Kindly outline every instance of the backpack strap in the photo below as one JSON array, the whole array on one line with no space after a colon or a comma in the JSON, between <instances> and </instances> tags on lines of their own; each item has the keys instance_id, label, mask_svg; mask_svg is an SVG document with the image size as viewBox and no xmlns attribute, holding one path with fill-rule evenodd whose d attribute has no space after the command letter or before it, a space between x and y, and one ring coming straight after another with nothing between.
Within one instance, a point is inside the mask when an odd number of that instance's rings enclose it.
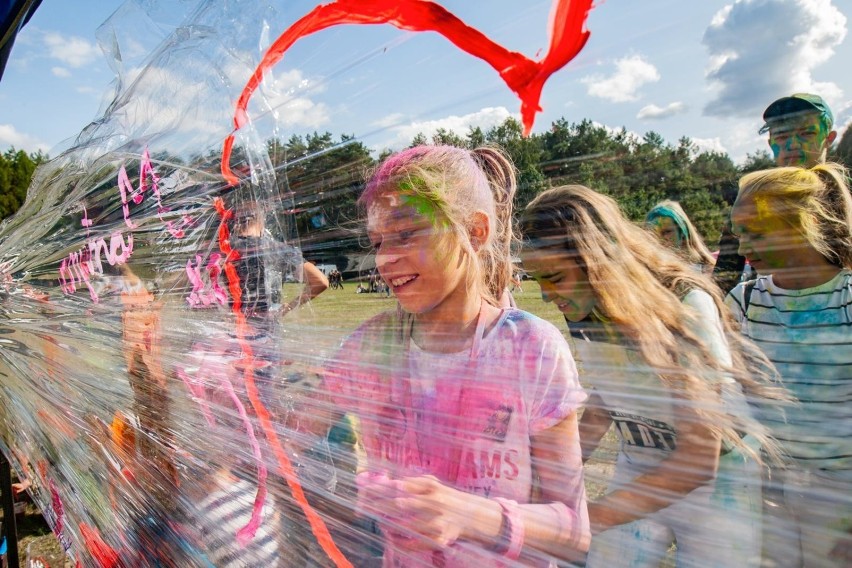
<instances>
[{"instance_id":1,"label":"backpack strap","mask_svg":"<svg viewBox=\"0 0 852 568\"><path fill-rule=\"evenodd\" d=\"M749 307L751 294L755 287L758 279L754 279L748 281L744 283L743 290L743 298L742 305L744 317L746 315Z\"/></svg>"}]
</instances>

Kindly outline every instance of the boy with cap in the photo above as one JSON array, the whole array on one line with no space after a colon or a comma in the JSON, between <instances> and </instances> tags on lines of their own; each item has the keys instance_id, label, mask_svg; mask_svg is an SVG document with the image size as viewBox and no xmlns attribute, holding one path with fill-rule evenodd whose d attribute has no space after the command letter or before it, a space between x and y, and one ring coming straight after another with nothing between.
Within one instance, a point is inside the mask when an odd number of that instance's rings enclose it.
<instances>
[{"instance_id":1,"label":"boy with cap","mask_svg":"<svg viewBox=\"0 0 852 568\"><path fill-rule=\"evenodd\" d=\"M827 151L838 135L833 129L833 115L829 107L820 96L806 93L798 93L777 100L768 106L763 115L765 123L759 132L763 134L769 132L769 144L774 156L777 166L796 166L808 168L825 161Z\"/></svg>"},{"instance_id":2,"label":"boy with cap","mask_svg":"<svg viewBox=\"0 0 852 568\"><path fill-rule=\"evenodd\" d=\"M760 134L769 133L769 142L777 167L794 166L808 168L826 159L827 151L838 135L833 129L833 114L821 96L808 93L797 93L779 99L770 104L763 113L764 124L759 131ZM720 252L713 271L714 278L724 293L730 292L739 282L745 265L745 258L738 253L739 241L731 232L729 222L723 229L719 244Z\"/></svg>"}]
</instances>

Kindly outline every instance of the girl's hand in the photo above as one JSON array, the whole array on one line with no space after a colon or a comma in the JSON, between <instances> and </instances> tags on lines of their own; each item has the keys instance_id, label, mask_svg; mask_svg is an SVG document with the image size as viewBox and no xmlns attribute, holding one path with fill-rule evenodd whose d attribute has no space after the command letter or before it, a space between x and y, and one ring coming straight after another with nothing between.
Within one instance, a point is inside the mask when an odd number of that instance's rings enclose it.
<instances>
[{"instance_id":1,"label":"girl's hand","mask_svg":"<svg viewBox=\"0 0 852 568\"><path fill-rule=\"evenodd\" d=\"M472 523L470 501L476 497L444 485L435 476L421 476L403 479L399 484L400 494L393 502L393 507L402 529L408 534L412 533L416 538L404 539L403 543L395 539L397 543L409 549L418 550L442 549L451 546L457 539L465 537L465 528Z\"/></svg>"},{"instance_id":2,"label":"girl's hand","mask_svg":"<svg viewBox=\"0 0 852 568\"><path fill-rule=\"evenodd\" d=\"M492 531L495 537L499 531L502 514L499 504L480 497L457 490L443 484L433 476L418 476L399 480L377 479L361 485L362 501L371 513L380 517L385 531L396 547L412 551L425 550L440 550L450 546L459 539L475 540Z\"/></svg>"}]
</instances>

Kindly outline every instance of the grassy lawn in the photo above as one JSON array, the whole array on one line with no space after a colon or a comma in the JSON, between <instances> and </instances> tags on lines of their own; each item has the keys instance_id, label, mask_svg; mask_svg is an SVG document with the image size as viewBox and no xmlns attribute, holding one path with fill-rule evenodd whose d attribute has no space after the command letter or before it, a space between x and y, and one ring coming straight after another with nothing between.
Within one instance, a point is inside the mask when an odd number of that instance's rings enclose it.
<instances>
[{"instance_id":1,"label":"grassy lawn","mask_svg":"<svg viewBox=\"0 0 852 568\"><path fill-rule=\"evenodd\" d=\"M395 299L376 294L355 294L357 283L347 282L343 290L328 290L298 311L287 317L306 325L316 326L319 331L326 331L339 340L356 329L360 324L381 312L394 309L396 304ZM522 291L513 294L519 307L551 322L561 330L565 329L564 319L555 306L541 302L539 285L533 281L524 281ZM288 283L285 287L285 297L293 297L298 291L300 286Z\"/></svg>"}]
</instances>

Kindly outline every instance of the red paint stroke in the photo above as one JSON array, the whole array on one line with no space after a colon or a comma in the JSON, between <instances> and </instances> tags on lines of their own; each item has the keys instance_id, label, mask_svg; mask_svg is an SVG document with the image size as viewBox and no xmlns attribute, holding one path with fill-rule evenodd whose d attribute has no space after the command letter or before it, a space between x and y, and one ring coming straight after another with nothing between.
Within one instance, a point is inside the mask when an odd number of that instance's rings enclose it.
<instances>
[{"instance_id":1,"label":"red paint stroke","mask_svg":"<svg viewBox=\"0 0 852 568\"><path fill-rule=\"evenodd\" d=\"M224 268L232 301L232 310L236 318L235 331L245 359L244 370L244 381L249 399L258 418L265 436L269 442L280 468L281 473L287 482L292 495L304 513L315 537L326 555L339 567L352 568L352 564L344 557L333 540L324 522L308 502L293 466L277 435L269 412L261 400L255 383L253 370L255 367L253 353L250 343L245 339L250 328L241 309L241 294L240 279L233 261L239 259L239 253L230 246L229 239L230 235L227 222L233 217L233 211L226 208L222 199L218 197L214 201L214 207L220 218L218 237L220 251L224 254Z\"/></svg>"},{"instance_id":2,"label":"red paint stroke","mask_svg":"<svg viewBox=\"0 0 852 568\"><path fill-rule=\"evenodd\" d=\"M113 568L119 565L119 557L118 552L106 543L101 536L97 528L91 527L82 521L79 526L86 548L100 568Z\"/></svg>"},{"instance_id":3,"label":"red paint stroke","mask_svg":"<svg viewBox=\"0 0 852 568\"><path fill-rule=\"evenodd\" d=\"M318 6L287 29L269 48L245 86L237 102L234 117L234 130L224 141L221 169L225 180L232 186L238 184L238 179L231 170L230 161L235 133L248 122L247 107L249 100L263 79L265 72L278 63L290 47L301 38L334 26L346 24L364 25L373 24L389 24L401 30L418 32L433 31L442 35L461 50L484 61L497 71L506 84L521 99L521 113L525 137L531 132L536 113L542 110L539 103L544 84L550 76L568 63L582 50L590 35L584 26L594 0L555 0L551 10L549 50L543 59L534 61L517 52L511 51L493 41L478 30L469 26L445 8L429 0L338 0L329 4Z\"/></svg>"}]
</instances>

